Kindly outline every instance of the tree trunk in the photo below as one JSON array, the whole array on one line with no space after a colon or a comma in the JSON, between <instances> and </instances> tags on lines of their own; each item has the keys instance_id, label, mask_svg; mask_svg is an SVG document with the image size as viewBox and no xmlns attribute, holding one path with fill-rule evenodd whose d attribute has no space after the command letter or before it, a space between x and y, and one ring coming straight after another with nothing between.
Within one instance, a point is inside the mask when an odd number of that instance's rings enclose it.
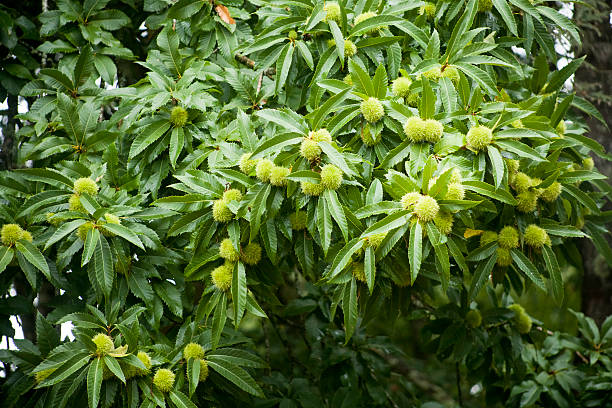
<instances>
[{"instance_id":1,"label":"tree trunk","mask_svg":"<svg viewBox=\"0 0 612 408\"><path fill-rule=\"evenodd\" d=\"M574 20L579 27L582 35L583 46L575 49L577 55L587 54L586 63L578 70L575 76L575 90L577 94L593 103L600 112L608 124L608 129L595 118L590 118L586 121L590 129L589 136L604 146L607 153L612 153L612 136L610 130L612 126L612 83L610 79L612 74L612 26L610 22L611 5L602 0L592 0L588 2L593 8L575 4ZM582 294L582 311L600 322L608 315L612 313L612 269L597 252L590 240L584 239L581 245L584 263L584 272ZM612 163L594 156L596 168L612 180ZM608 235L608 241L612 247L612 241Z\"/></svg>"}]
</instances>

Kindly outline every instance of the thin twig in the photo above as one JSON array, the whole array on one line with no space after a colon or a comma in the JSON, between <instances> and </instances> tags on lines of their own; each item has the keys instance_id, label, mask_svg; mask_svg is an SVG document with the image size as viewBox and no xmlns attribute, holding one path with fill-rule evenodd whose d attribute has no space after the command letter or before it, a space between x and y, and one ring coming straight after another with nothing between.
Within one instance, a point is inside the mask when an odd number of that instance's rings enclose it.
<instances>
[{"instance_id":1,"label":"thin twig","mask_svg":"<svg viewBox=\"0 0 612 408\"><path fill-rule=\"evenodd\" d=\"M255 69L255 61L241 54L235 54L235 59L242 64L247 66L252 69ZM263 74L269 77L270 79L274 75L276 71L274 67L270 67L263 71Z\"/></svg>"},{"instance_id":2,"label":"thin twig","mask_svg":"<svg viewBox=\"0 0 612 408\"><path fill-rule=\"evenodd\" d=\"M462 393L461 384L461 379L459 363L456 363L456 381L458 396L458 402L460 407L464 406L463 405Z\"/></svg>"}]
</instances>

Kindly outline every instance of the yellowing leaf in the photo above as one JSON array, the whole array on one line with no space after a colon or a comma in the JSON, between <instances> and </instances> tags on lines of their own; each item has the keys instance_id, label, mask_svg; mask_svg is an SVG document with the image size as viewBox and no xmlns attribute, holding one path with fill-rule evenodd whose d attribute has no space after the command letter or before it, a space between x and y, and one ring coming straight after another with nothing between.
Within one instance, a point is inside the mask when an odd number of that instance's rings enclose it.
<instances>
[{"instance_id":1,"label":"yellowing leaf","mask_svg":"<svg viewBox=\"0 0 612 408\"><path fill-rule=\"evenodd\" d=\"M476 230L468 228L467 228L464 233L464 238L468 239L472 237L481 235L484 231L482 230Z\"/></svg>"}]
</instances>

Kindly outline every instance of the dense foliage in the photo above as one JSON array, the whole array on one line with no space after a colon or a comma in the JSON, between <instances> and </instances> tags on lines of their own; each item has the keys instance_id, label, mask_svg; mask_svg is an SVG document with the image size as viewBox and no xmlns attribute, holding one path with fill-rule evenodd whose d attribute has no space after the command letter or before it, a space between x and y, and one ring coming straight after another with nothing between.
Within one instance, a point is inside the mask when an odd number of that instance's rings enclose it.
<instances>
[{"instance_id":1,"label":"dense foliage","mask_svg":"<svg viewBox=\"0 0 612 408\"><path fill-rule=\"evenodd\" d=\"M59 0L39 15L28 16L2 6L2 97L18 97L28 104L13 139L18 154L0 175L0 286L7 295L21 278L27 285L26 293L1 299L6 317L0 334L15 337L7 317L31 311L51 288L52 296L34 322L36 339L15 340L18 350L0 353L6 375L1 396L5 406L45 406L136 407L252 406L271 407L435 406L455 401L436 397L415 375L404 346L386 325L415 323L414 351L428 354L458 385L451 398L465 406L611 406L612 402L612 317L600 325L576 311L580 331L575 335L550 331L514 300L531 287L558 306L564 303L563 271L582 262L575 240L588 236L612 264L612 253L606 241L611 213L602 210L612 190L590 156L610 157L588 135L583 116L601 117L591 105L566 86L584 59L576 58L557 70L556 40L581 41L575 25L549 2L521 0L392 1L230 0L222 3L197 0L94 1ZM71 321L75 340L60 339L59 326Z\"/></svg>"}]
</instances>

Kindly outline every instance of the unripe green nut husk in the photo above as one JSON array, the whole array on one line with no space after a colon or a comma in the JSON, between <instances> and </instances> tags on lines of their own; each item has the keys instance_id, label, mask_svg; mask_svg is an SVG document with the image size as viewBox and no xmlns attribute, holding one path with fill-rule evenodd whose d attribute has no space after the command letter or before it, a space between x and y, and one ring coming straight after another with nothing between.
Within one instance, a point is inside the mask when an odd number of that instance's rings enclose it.
<instances>
[{"instance_id":1,"label":"unripe green nut husk","mask_svg":"<svg viewBox=\"0 0 612 408\"><path fill-rule=\"evenodd\" d=\"M362 262L353 262L352 265L352 275L358 280L365 283L366 279L364 265Z\"/></svg>"},{"instance_id":2,"label":"unripe green nut husk","mask_svg":"<svg viewBox=\"0 0 612 408\"><path fill-rule=\"evenodd\" d=\"M326 13L326 15L324 19L326 21L334 21L339 22L342 18L342 14L341 9L338 3L334 2L327 2L323 8Z\"/></svg>"},{"instance_id":3,"label":"unripe green nut husk","mask_svg":"<svg viewBox=\"0 0 612 408\"><path fill-rule=\"evenodd\" d=\"M541 199L547 202L554 202L559 196L561 192L562 188L561 184L558 182L553 182L552 184L544 189L540 195Z\"/></svg>"},{"instance_id":4,"label":"unripe green nut husk","mask_svg":"<svg viewBox=\"0 0 612 408\"><path fill-rule=\"evenodd\" d=\"M510 123L510 125L515 128L524 128L524 126L521 120L519 119L516 120Z\"/></svg>"},{"instance_id":5,"label":"unripe green nut husk","mask_svg":"<svg viewBox=\"0 0 612 408\"><path fill-rule=\"evenodd\" d=\"M479 125L471 128L468 132L466 136L466 143L468 148L474 151L479 151L484 149L491 143L493 138L493 134L491 129L483 125Z\"/></svg>"},{"instance_id":6,"label":"unripe green nut husk","mask_svg":"<svg viewBox=\"0 0 612 408\"><path fill-rule=\"evenodd\" d=\"M95 181L87 177L83 177L78 179L74 181L73 190L74 194L79 195L86 193L92 196L96 195L98 191L98 187Z\"/></svg>"},{"instance_id":7,"label":"unripe green nut husk","mask_svg":"<svg viewBox=\"0 0 612 408\"><path fill-rule=\"evenodd\" d=\"M377 16L378 15L374 12L365 12L355 17L354 21L354 25L356 25L370 18ZM373 30L368 31L368 33L374 32L377 30L375 29Z\"/></svg>"},{"instance_id":8,"label":"unripe green nut husk","mask_svg":"<svg viewBox=\"0 0 612 408\"><path fill-rule=\"evenodd\" d=\"M184 126L187 122L188 118L188 112L183 108L179 106L177 106L172 109L170 117L170 121L174 126L175 127L179 128Z\"/></svg>"},{"instance_id":9,"label":"unripe green nut husk","mask_svg":"<svg viewBox=\"0 0 612 408\"><path fill-rule=\"evenodd\" d=\"M518 193L522 193L529 190L533 185L533 181L531 177L526 174L522 172L518 172L513 176L512 186Z\"/></svg>"},{"instance_id":10,"label":"unripe green nut husk","mask_svg":"<svg viewBox=\"0 0 612 408\"><path fill-rule=\"evenodd\" d=\"M239 163L239 168L243 173L248 175L249 174L254 170L258 162L256 159L251 160L250 158L252 154L253 153L246 153L241 156Z\"/></svg>"},{"instance_id":11,"label":"unripe green nut husk","mask_svg":"<svg viewBox=\"0 0 612 408\"><path fill-rule=\"evenodd\" d=\"M414 207L414 212L418 219L422 222L426 222L434 220L439 211L439 206L437 202L433 197L427 196L421 196Z\"/></svg>"},{"instance_id":12,"label":"unripe green nut husk","mask_svg":"<svg viewBox=\"0 0 612 408\"><path fill-rule=\"evenodd\" d=\"M447 187L447 191L445 195L445 200L463 200L465 197L465 190L462 184L460 183L454 182L450 182Z\"/></svg>"},{"instance_id":13,"label":"unripe green nut husk","mask_svg":"<svg viewBox=\"0 0 612 408\"><path fill-rule=\"evenodd\" d=\"M4 246L10 247L14 245L18 240L23 239L24 235L24 231L19 225L15 224L4 224L0 231L0 240Z\"/></svg>"},{"instance_id":14,"label":"unripe green nut husk","mask_svg":"<svg viewBox=\"0 0 612 408\"><path fill-rule=\"evenodd\" d=\"M326 189L335 190L339 188L342 182L343 178L342 172L336 165L328 164L323 166L320 173L321 177L321 183Z\"/></svg>"},{"instance_id":15,"label":"unripe green nut husk","mask_svg":"<svg viewBox=\"0 0 612 408\"><path fill-rule=\"evenodd\" d=\"M498 234L494 231L485 231L481 234L480 239L480 246L485 246L490 243L492 242L496 242L498 239Z\"/></svg>"},{"instance_id":16,"label":"unripe green nut husk","mask_svg":"<svg viewBox=\"0 0 612 408\"><path fill-rule=\"evenodd\" d=\"M294 30L290 30L288 34L288 37L289 39L294 41L295 40L298 38L298 35L296 31Z\"/></svg>"},{"instance_id":17,"label":"unripe green nut husk","mask_svg":"<svg viewBox=\"0 0 612 408\"><path fill-rule=\"evenodd\" d=\"M76 233L77 237L83 241L85 241L88 233L93 227L94 229L94 225L93 223L88 221L80 226L79 227Z\"/></svg>"},{"instance_id":18,"label":"unripe green nut husk","mask_svg":"<svg viewBox=\"0 0 612 408\"><path fill-rule=\"evenodd\" d=\"M137 354L137 358L142 362L145 367L145 369L137 369L136 375L141 376L148 375L152 366L152 362L150 357L149 354L143 351L139 351Z\"/></svg>"},{"instance_id":19,"label":"unripe green nut husk","mask_svg":"<svg viewBox=\"0 0 612 408\"><path fill-rule=\"evenodd\" d=\"M324 191L325 187L323 184L319 183L314 183L305 181L301 181L301 188L302 192L306 195L313 196L318 196Z\"/></svg>"},{"instance_id":20,"label":"unripe green nut husk","mask_svg":"<svg viewBox=\"0 0 612 408\"><path fill-rule=\"evenodd\" d=\"M414 108L418 107L420 100L421 99L419 94L415 92L411 92L406 99L406 103L411 107L415 107Z\"/></svg>"},{"instance_id":21,"label":"unripe green nut husk","mask_svg":"<svg viewBox=\"0 0 612 408\"><path fill-rule=\"evenodd\" d=\"M274 186L287 186L287 181L286 177L290 174L290 170L291 169L279 166L275 166L270 172L270 183Z\"/></svg>"},{"instance_id":22,"label":"unripe green nut husk","mask_svg":"<svg viewBox=\"0 0 612 408\"><path fill-rule=\"evenodd\" d=\"M344 40L344 56L347 58L353 57L357 52L357 48L355 44L350 40L346 39L348 40Z\"/></svg>"},{"instance_id":23,"label":"unripe green nut husk","mask_svg":"<svg viewBox=\"0 0 612 408\"><path fill-rule=\"evenodd\" d=\"M307 224L307 213L304 211L299 211L292 213L289 215L289 219L291 226L292 229L298 231L303 230L306 228Z\"/></svg>"},{"instance_id":24,"label":"unripe green nut husk","mask_svg":"<svg viewBox=\"0 0 612 408\"><path fill-rule=\"evenodd\" d=\"M242 199L242 194L239 190L235 189L231 189L224 191L222 200L223 199L226 203L233 200L237 201L241 201Z\"/></svg>"},{"instance_id":25,"label":"unripe green nut husk","mask_svg":"<svg viewBox=\"0 0 612 408\"><path fill-rule=\"evenodd\" d=\"M512 304L507 308L515 312L514 323L515 326L519 332L519 333L524 334L530 332L532 325L532 320L527 314L522 306L518 304Z\"/></svg>"},{"instance_id":26,"label":"unripe green nut husk","mask_svg":"<svg viewBox=\"0 0 612 408\"><path fill-rule=\"evenodd\" d=\"M49 224L53 226L58 226L63 221L58 217L54 217L55 215L56 214L52 212L48 212L47 214L46 212L46 219Z\"/></svg>"},{"instance_id":27,"label":"unripe green nut husk","mask_svg":"<svg viewBox=\"0 0 612 408\"><path fill-rule=\"evenodd\" d=\"M225 238L225 239L221 241L219 248L219 256L224 259L230 262L236 262L240 259L240 254L238 250L234 246L232 242L229 238Z\"/></svg>"},{"instance_id":28,"label":"unripe green nut husk","mask_svg":"<svg viewBox=\"0 0 612 408\"><path fill-rule=\"evenodd\" d=\"M516 196L517 202L517 206L516 206L519 211L527 213L528 212L533 212L537 207L538 191L527 191L522 193L521 193Z\"/></svg>"},{"instance_id":29,"label":"unripe green nut husk","mask_svg":"<svg viewBox=\"0 0 612 408\"><path fill-rule=\"evenodd\" d=\"M107 354L113 350L114 350L114 344L112 339L107 335L102 333L98 333L92 338L92 342L96 345L96 353L99 355L103 355Z\"/></svg>"},{"instance_id":30,"label":"unripe green nut husk","mask_svg":"<svg viewBox=\"0 0 612 408\"><path fill-rule=\"evenodd\" d=\"M74 194L72 195L71 195L68 202L69 206L69 210L72 211L86 212L86 211L83 205L81 204L79 195Z\"/></svg>"},{"instance_id":31,"label":"unripe green nut husk","mask_svg":"<svg viewBox=\"0 0 612 408\"><path fill-rule=\"evenodd\" d=\"M513 261L510 250L505 248L497 248L497 265L501 267L505 267L510 266L513 262Z\"/></svg>"},{"instance_id":32,"label":"unripe green nut husk","mask_svg":"<svg viewBox=\"0 0 612 408\"><path fill-rule=\"evenodd\" d=\"M419 10L419 14L421 15L425 15L428 19L434 18L436 13L436 5L432 3L425 3L424 5L420 6Z\"/></svg>"},{"instance_id":33,"label":"unripe green nut husk","mask_svg":"<svg viewBox=\"0 0 612 408\"><path fill-rule=\"evenodd\" d=\"M166 393L172 390L174 383L175 379L175 375L170 369L158 369L153 378L153 383L161 392Z\"/></svg>"},{"instance_id":34,"label":"unripe green nut husk","mask_svg":"<svg viewBox=\"0 0 612 408\"><path fill-rule=\"evenodd\" d=\"M346 84L350 86L353 86L353 82L351 74L348 74L344 77L343 82Z\"/></svg>"},{"instance_id":35,"label":"unripe green nut husk","mask_svg":"<svg viewBox=\"0 0 612 408\"><path fill-rule=\"evenodd\" d=\"M492 0L479 0L478 3L478 12L488 12L492 10L493 5Z\"/></svg>"},{"instance_id":36,"label":"unripe green nut husk","mask_svg":"<svg viewBox=\"0 0 612 408\"><path fill-rule=\"evenodd\" d=\"M446 235L450 234L452 230L454 220L452 214L448 212L444 211L440 211L434 218L434 222L439 231L443 234Z\"/></svg>"},{"instance_id":37,"label":"unripe green nut husk","mask_svg":"<svg viewBox=\"0 0 612 408\"><path fill-rule=\"evenodd\" d=\"M468 326L472 328L476 328L480 326L482 322L482 318L481 313L477 310L472 310L468 311L465 317L466 322Z\"/></svg>"},{"instance_id":38,"label":"unripe green nut husk","mask_svg":"<svg viewBox=\"0 0 612 408\"><path fill-rule=\"evenodd\" d=\"M301 144L300 149L300 155L310 161L313 161L319 157L322 151L317 142L309 138L304 138Z\"/></svg>"},{"instance_id":39,"label":"unripe green nut husk","mask_svg":"<svg viewBox=\"0 0 612 408\"><path fill-rule=\"evenodd\" d=\"M183 353L183 357L185 360L194 359L200 359L204 358L204 351L203 347L199 344L195 343L188 343L184 348Z\"/></svg>"},{"instance_id":40,"label":"unripe green nut husk","mask_svg":"<svg viewBox=\"0 0 612 408\"><path fill-rule=\"evenodd\" d=\"M393 81L392 86L392 91L395 96L404 98L410 96L410 87L412 83L411 79L407 77L399 77Z\"/></svg>"},{"instance_id":41,"label":"unripe green nut husk","mask_svg":"<svg viewBox=\"0 0 612 408\"><path fill-rule=\"evenodd\" d=\"M366 120L370 123L375 123L382 119L385 113L384 108L381 102L377 98L373 97L369 97L369 98L361 102L360 110Z\"/></svg>"},{"instance_id":42,"label":"unripe green nut husk","mask_svg":"<svg viewBox=\"0 0 612 408\"><path fill-rule=\"evenodd\" d=\"M518 230L514 227L510 226L506 226L498 233L498 243L501 248L511 249L514 248L518 248L519 244L519 235Z\"/></svg>"},{"instance_id":43,"label":"unripe green nut husk","mask_svg":"<svg viewBox=\"0 0 612 408\"><path fill-rule=\"evenodd\" d=\"M526 227L524 232L523 237L525 244L535 248L540 248L551 241L547 232L542 228L534 224L531 224Z\"/></svg>"},{"instance_id":44,"label":"unripe green nut husk","mask_svg":"<svg viewBox=\"0 0 612 408\"><path fill-rule=\"evenodd\" d=\"M214 201L212 210L213 218L216 222L227 222L233 219L234 215L231 211L227 206L227 202L223 199L219 199Z\"/></svg>"},{"instance_id":45,"label":"unripe green nut husk","mask_svg":"<svg viewBox=\"0 0 612 408\"><path fill-rule=\"evenodd\" d=\"M314 141L319 142L325 142L330 143L332 142L332 138L330 133L329 132L326 128L322 128L316 131L312 131L309 133L309 137L313 139Z\"/></svg>"},{"instance_id":46,"label":"unripe green nut husk","mask_svg":"<svg viewBox=\"0 0 612 408\"><path fill-rule=\"evenodd\" d=\"M427 71L422 74L424 77L435 82L436 82L440 79L441 75L441 69L437 67L434 67ZM420 6L423 7L425 6Z\"/></svg>"},{"instance_id":47,"label":"unripe green nut husk","mask_svg":"<svg viewBox=\"0 0 612 408\"><path fill-rule=\"evenodd\" d=\"M213 285L222 291L227 291L231 286L233 274L233 270L234 266L232 263L226 263L214 269L211 274Z\"/></svg>"},{"instance_id":48,"label":"unripe green nut husk","mask_svg":"<svg viewBox=\"0 0 612 408\"><path fill-rule=\"evenodd\" d=\"M251 242L244 247L241 253L240 259L241 259L243 263L250 265L255 265L261 260L261 256L262 250L260 245L254 242Z\"/></svg>"},{"instance_id":49,"label":"unripe green nut husk","mask_svg":"<svg viewBox=\"0 0 612 408\"><path fill-rule=\"evenodd\" d=\"M558 124L555 129L558 135L563 137L566 131L566 125L564 121L562 119Z\"/></svg>"},{"instance_id":50,"label":"unripe green nut husk","mask_svg":"<svg viewBox=\"0 0 612 408\"><path fill-rule=\"evenodd\" d=\"M385 238L387 234L388 233L385 232L381 233L375 234L365 238L365 243L364 247L371 247L375 249L380 245Z\"/></svg>"},{"instance_id":51,"label":"unripe green nut husk","mask_svg":"<svg viewBox=\"0 0 612 408\"><path fill-rule=\"evenodd\" d=\"M425 126L425 121L417 116L412 116L407 119L404 125L403 129L405 134L407 138L410 142L417 143L424 142L427 138Z\"/></svg>"},{"instance_id":52,"label":"unripe green nut husk","mask_svg":"<svg viewBox=\"0 0 612 408\"><path fill-rule=\"evenodd\" d=\"M432 143L437 143L441 138L443 134L443 125L439 121L432 119L428 119L424 121L424 127L425 141Z\"/></svg>"},{"instance_id":53,"label":"unripe green nut husk","mask_svg":"<svg viewBox=\"0 0 612 408\"><path fill-rule=\"evenodd\" d=\"M453 83L458 83L460 79L459 71L455 67L451 66L447 66L441 73L441 77L449 78Z\"/></svg>"},{"instance_id":54,"label":"unripe green nut husk","mask_svg":"<svg viewBox=\"0 0 612 408\"><path fill-rule=\"evenodd\" d=\"M275 166L271 160L266 159L262 159L257 163L256 168L256 175L259 180L264 182L268 182L270 178L270 174L272 170Z\"/></svg>"},{"instance_id":55,"label":"unripe green nut husk","mask_svg":"<svg viewBox=\"0 0 612 408\"><path fill-rule=\"evenodd\" d=\"M120 218L117 216L113 214L109 213L105 213L105 218L107 223L110 224L120 225L121 223Z\"/></svg>"},{"instance_id":56,"label":"unripe green nut husk","mask_svg":"<svg viewBox=\"0 0 612 408\"><path fill-rule=\"evenodd\" d=\"M208 378L209 372L208 361L203 358L201 359L200 360L200 367L199 382L203 382Z\"/></svg>"},{"instance_id":57,"label":"unripe green nut husk","mask_svg":"<svg viewBox=\"0 0 612 408\"><path fill-rule=\"evenodd\" d=\"M422 196L419 192L409 192L404 195L401 199L401 203L404 209L407 210L413 210L415 205Z\"/></svg>"},{"instance_id":58,"label":"unripe green nut husk","mask_svg":"<svg viewBox=\"0 0 612 408\"><path fill-rule=\"evenodd\" d=\"M594 166L594 162L593 158L589 157L587 157L582 160L582 167L586 170L593 170Z\"/></svg>"}]
</instances>

